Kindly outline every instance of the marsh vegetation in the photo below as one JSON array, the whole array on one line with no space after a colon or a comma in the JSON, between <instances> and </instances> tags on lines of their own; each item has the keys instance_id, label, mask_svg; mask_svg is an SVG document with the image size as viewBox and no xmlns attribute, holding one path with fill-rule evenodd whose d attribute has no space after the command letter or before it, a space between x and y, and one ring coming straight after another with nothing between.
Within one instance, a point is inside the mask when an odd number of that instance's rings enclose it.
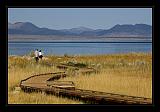
<instances>
[{"instance_id":1,"label":"marsh vegetation","mask_svg":"<svg viewBox=\"0 0 160 112\"><path fill-rule=\"evenodd\" d=\"M32 75L42 73L52 72L56 72L63 71L55 67L56 65L64 63L68 63L72 65L75 63L74 65L82 66L86 66L95 68L99 72L88 74L77 74L73 75L74 71L70 69L70 70L65 71L69 74L73 74L68 77L59 80L68 81L73 81L77 88L92 90L114 93L128 95L145 97L152 98L152 53L129 53L125 54L116 54L98 55L76 56L57 56L51 55L45 56L43 60L40 60L38 64L35 61L32 55L24 56L9 56L8 59L8 103L11 104L26 104L24 103L31 104L82 104L83 102L55 96L49 95L44 95L40 93L33 93L29 94L21 91L17 92L15 91L15 87L19 86L20 81Z\"/></svg>"}]
</instances>

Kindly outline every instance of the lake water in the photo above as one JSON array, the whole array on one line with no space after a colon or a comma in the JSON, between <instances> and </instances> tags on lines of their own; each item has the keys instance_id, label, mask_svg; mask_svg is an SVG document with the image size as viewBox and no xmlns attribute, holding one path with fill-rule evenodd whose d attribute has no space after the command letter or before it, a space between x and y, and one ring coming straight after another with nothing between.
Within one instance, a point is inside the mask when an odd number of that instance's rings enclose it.
<instances>
[{"instance_id":1,"label":"lake water","mask_svg":"<svg viewBox=\"0 0 160 112\"><path fill-rule=\"evenodd\" d=\"M41 49L45 56L46 55L48 54L61 55L67 54L72 55L86 55L107 54L123 53L134 52L152 52L152 43L95 43L67 43L63 42L59 43L50 43L44 42L46 43L40 42L41 43L35 42L9 42L8 45L8 55L24 55L28 54L36 49Z\"/></svg>"}]
</instances>

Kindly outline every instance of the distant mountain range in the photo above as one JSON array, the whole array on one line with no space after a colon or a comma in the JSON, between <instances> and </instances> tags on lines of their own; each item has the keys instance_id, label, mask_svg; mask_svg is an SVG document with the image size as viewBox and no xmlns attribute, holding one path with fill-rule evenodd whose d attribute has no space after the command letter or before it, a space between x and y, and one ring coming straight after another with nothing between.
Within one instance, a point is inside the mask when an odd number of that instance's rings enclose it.
<instances>
[{"instance_id":1,"label":"distant mountain range","mask_svg":"<svg viewBox=\"0 0 160 112\"><path fill-rule=\"evenodd\" d=\"M17 22L13 24L12 23L8 23L8 34L10 35L14 34L23 35L45 35L50 36L48 35L63 36L77 36L94 37L151 37L152 35L152 27L151 25L143 24L134 24L136 25L128 24L120 25L118 24L109 29L92 29L84 27L73 28L71 29L65 29L59 30L44 28L40 28L33 24L29 22Z\"/></svg>"}]
</instances>

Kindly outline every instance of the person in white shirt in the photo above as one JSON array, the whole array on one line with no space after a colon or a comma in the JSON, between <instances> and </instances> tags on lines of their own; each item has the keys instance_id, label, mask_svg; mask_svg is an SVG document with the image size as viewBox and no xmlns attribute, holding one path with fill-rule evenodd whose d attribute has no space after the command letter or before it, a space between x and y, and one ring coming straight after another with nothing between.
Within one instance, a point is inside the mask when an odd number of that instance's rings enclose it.
<instances>
[{"instance_id":1,"label":"person in white shirt","mask_svg":"<svg viewBox=\"0 0 160 112\"><path fill-rule=\"evenodd\" d=\"M39 59L39 54L38 49L36 49L35 54L35 59L37 63Z\"/></svg>"},{"instance_id":2,"label":"person in white shirt","mask_svg":"<svg viewBox=\"0 0 160 112\"><path fill-rule=\"evenodd\" d=\"M43 55L41 54L43 54L40 49L39 54L39 58L42 60Z\"/></svg>"}]
</instances>

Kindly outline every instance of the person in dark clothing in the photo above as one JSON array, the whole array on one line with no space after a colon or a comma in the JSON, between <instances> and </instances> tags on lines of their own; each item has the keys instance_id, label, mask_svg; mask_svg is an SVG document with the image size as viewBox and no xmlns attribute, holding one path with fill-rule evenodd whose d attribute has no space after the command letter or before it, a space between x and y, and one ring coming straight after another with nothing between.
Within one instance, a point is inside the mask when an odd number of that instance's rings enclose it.
<instances>
[{"instance_id":1,"label":"person in dark clothing","mask_svg":"<svg viewBox=\"0 0 160 112\"><path fill-rule=\"evenodd\" d=\"M39 58L42 60L43 55L42 54L41 49L39 52Z\"/></svg>"}]
</instances>

